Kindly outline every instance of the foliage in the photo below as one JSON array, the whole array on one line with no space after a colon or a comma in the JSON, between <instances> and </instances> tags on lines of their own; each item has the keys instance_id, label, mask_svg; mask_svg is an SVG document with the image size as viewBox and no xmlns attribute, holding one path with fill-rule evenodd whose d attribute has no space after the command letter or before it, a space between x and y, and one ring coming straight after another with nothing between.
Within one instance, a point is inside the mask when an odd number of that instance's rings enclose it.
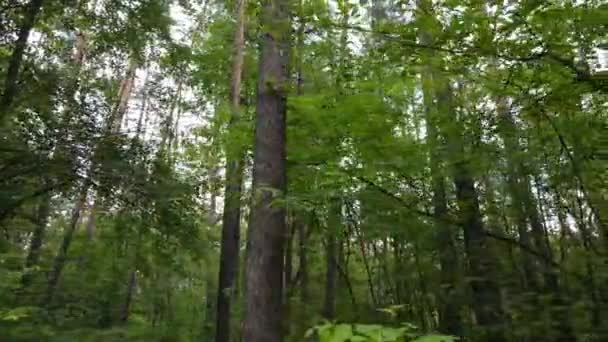
<instances>
[{"instance_id":1,"label":"foliage","mask_svg":"<svg viewBox=\"0 0 608 342\"><path fill-rule=\"evenodd\" d=\"M261 187L280 198L271 205L287 207L284 265L283 313L278 316L286 341L303 341L305 335L325 341L454 341L456 337L469 341L604 341L608 335L608 182L607 162L608 81L594 76L589 59L595 48L606 44L606 6L601 0L573 1L352 1L290 0L291 17L287 97L287 193ZM215 334L223 210L227 160L242 158L241 237L235 258L245 260L249 246L246 240L251 209L255 127L258 98L262 2L247 1L240 108L232 108L232 87L236 1L184 0L44 0L34 18L29 17L37 0L0 2L0 341L209 341ZM246 298L241 266L231 298L232 336L239 339ZM26 40L19 39L30 18L33 25ZM18 59L16 79L8 72ZM17 91L7 100L11 81Z\"/></svg>"},{"instance_id":2,"label":"foliage","mask_svg":"<svg viewBox=\"0 0 608 342\"><path fill-rule=\"evenodd\" d=\"M406 324L398 328L392 328L387 326L367 324L334 324L328 323L310 329L307 333L307 337L317 336L320 342L345 342L349 341L372 342L397 342L401 341L422 342L452 342L458 339L445 335L425 335L421 336L413 331L417 330L412 325Z\"/></svg>"}]
</instances>

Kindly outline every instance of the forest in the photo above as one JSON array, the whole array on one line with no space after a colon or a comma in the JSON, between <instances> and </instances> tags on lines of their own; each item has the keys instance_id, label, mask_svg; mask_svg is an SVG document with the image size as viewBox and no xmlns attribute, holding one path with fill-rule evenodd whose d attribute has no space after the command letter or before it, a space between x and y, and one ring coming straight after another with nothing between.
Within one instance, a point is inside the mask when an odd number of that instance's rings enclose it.
<instances>
[{"instance_id":1,"label":"forest","mask_svg":"<svg viewBox=\"0 0 608 342\"><path fill-rule=\"evenodd\" d=\"M28 341L403 342L608 341L608 2L599 0L0 0L0 341Z\"/></svg>"}]
</instances>

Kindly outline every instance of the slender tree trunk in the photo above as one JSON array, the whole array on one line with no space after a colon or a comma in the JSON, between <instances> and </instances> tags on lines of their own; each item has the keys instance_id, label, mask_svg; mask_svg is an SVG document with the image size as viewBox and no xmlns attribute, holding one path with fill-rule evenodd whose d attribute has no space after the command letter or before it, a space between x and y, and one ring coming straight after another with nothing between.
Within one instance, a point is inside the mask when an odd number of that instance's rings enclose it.
<instances>
[{"instance_id":1,"label":"slender tree trunk","mask_svg":"<svg viewBox=\"0 0 608 342\"><path fill-rule=\"evenodd\" d=\"M41 246L42 246L44 235L48 221L51 208L50 201L53 193L49 192L43 196L39 209L36 228L33 234L32 240L26 261L26 269L38 264ZM85 37L83 33L77 33L77 37L75 45L75 51L72 60L75 74L79 74L86 56L87 47ZM64 111L62 120L65 124L69 124L71 109L73 105L73 99L78 87L78 76L76 76L75 81L70 83L68 94L66 98L69 104L67 109ZM21 281L24 288L29 284L31 274L25 274ZM67 145L66 141L60 140L58 148L65 148L61 144ZM62 135L61 139L65 138Z\"/></svg>"},{"instance_id":2,"label":"slender tree trunk","mask_svg":"<svg viewBox=\"0 0 608 342\"><path fill-rule=\"evenodd\" d=\"M335 305L337 281L337 271L338 266L337 261L337 248L336 227L328 227L326 243L326 263L325 288L323 306L322 314L325 319L332 320L335 315ZM329 215L336 215L333 212Z\"/></svg>"},{"instance_id":3,"label":"slender tree trunk","mask_svg":"<svg viewBox=\"0 0 608 342\"><path fill-rule=\"evenodd\" d=\"M125 300L121 309L120 322L125 323L129 320L130 310L134 295L137 283L137 274L135 268L129 272L129 276L128 280L127 289L125 296Z\"/></svg>"},{"instance_id":4,"label":"slender tree trunk","mask_svg":"<svg viewBox=\"0 0 608 342\"><path fill-rule=\"evenodd\" d=\"M134 84L135 76L137 65L135 58L131 58L128 65L123 79L119 88L118 97L108 121L108 132L111 134L115 134L120 131L123 118L128 106Z\"/></svg>"},{"instance_id":5,"label":"slender tree trunk","mask_svg":"<svg viewBox=\"0 0 608 342\"><path fill-rule=\"evenodd\" d=\"M310 300L309 279L308 252L308 236L310 227L315 223L312 214L308 224L306 221L307 215L303 214L295 219L295 233L297 237L297 243L296 248L298 268L296 272L296 277L298 289L297 288L299 298L298 305L291 309L295 311L294 318L296 321L294 332L290 336L300 337L304 336L305 332L309 327L308 325L311 314L310 307L308 304Z\"/></svg>"},{"instance_id":6,"label":"slender tree trunk","mask_svg":"<svg viewBox=\"0 0 608 342\"><path fill-rule=\"evenodd\" d=\"M259 71L255 134L253 178L253 201L248 235L246 267L246 303L243 340L247 342L278 342L282 340L282 298L283 252L285 236L285 207L276 201L285 195L286 187L286 117L287 67L289 47L289 23L288 2L284 0L267 0L264 5L261 22L263 40Z\"/></svg>"},{"instance_id":7,"label":"slender tree trunk","mask_svg":"<svg viewBox=\"0 0 608 342\"><path fill-rule=\"evenodd\" d=\"M291 316L292 312L291 304L291 300L297 279L294 279L293 270L293 252L296 221L295 215L291 214L287 214L287 226L285 242L284 269L283 283L284 293L283 303L284 307L283 309L284 331L284 336L289 336L291 325Z\"/></svg>"},{"instance_id":8,"label":"slender tree trunk","mask_svg":"<svg viewBox=\"0 0 608 342\"><path fill-rule=\"evenodd\" d=\"M204 312L203 327L202 331L203 335L208 339L212 338L216 321L215 315L217 311L215 307L217 303L217 295L214 291L213 281L211 276L207 276L205 280L205 291Z\"/></svg>"},{"instance_id":9,"label":"slender tree trunk","mask_svg":"<svg viewBox=\"0 0 608 342\"><path fill-rule=\"evenodd\" d=\"M27 42L31 31L42 8L43 0L31 0L27 6L25 15L20 27L17 40L13 51L9 61L8 69L5 81L4 90L0 103L0 126L2 125L12 104L18 88L19 75L24 53L27 46Z\"/></svg>"},{"instance_id":10,"label":"slender tree trunk","mask_svg":"<svg viewBox=\"0 0 608 342\"><path fill-rule=\"evenodd\" d=\"M82 186L76 202L70 217L69 224L64 233L63 239L58 252L54 260L52 268L48 277L46 296L44 302L45 305L51 305L61 274L67 260L67 256L69 248L78 225L79 220L87 198L90 182L87 180Z\"/></svg>"},{"instance_id":11,"label":"slender tree trunk","mask_svg":"<svg viewBox=\"0 0 608 342\"><path fill-rule=\"evenodd\" d=\"M145 71L146 73L143 86L141 92L142 99L141 104L140 115L139 115L136 127L136 133L135 137L140 138L145 132L148 119L148 112L149 80L150 71L149 69L149 65L146 65Z\"/></svg>"},{"instance_id":12,"label":"slender tree trunk","mask_svg":"<svg viewBox=\"0 0 608 342\"><path fill-rule=\"evenodd\" d=\"M517 128L505 98L498 98L497 103L497 109L499 129L499 134L505 143L505 150L508 166L508 183L516 211L520 239L519 243L540 252L544 259L539 261L541 266L540 273L543 278L543 287L536 278L539 272L528 253L522 253L524 269L527 269L526 276L530 290L534 292L543 291L551 296L551 320L552 330L557 333L557 340L575 340L568 313L568 305L560 289L559 276L552 263L553 257L535 201L534 197L530 189L527 169L523 162L524 158L521 154L522 148L517 140ZM527 227L528 221L531 228L531 234L528 234Z\"/></svg>"},{"instance_id":13,"label":"slender tree trunk","mask_svg":"<svg viewBox=\"0 0 608 342\"><path fill-rule=\"evenodd\" d=\"M362 233L360 227L354 227L357 236L356 236L359 246L361 253L362 259L364 266L366 272L367 278L368 287L373 306L377 308L378 304L375 285L374 287L373 274L371 268L369 264L369 258L368 253Z\"/></svg>"},{"instance_id":14,"label":"slender tree trunk","mask_svg":"<svg viewBox=\"0 0 608 342\"><path fill-rule=\"evenodd\" d=\"M511 193L514 209L520 244L529 248L533 248L530 233L528 229L528 222L527 211L529 196L527 182L524 176L523 167L520 161L522 157L521 152L521 148L517 140L517 130L512 118L505 98L497 98L498 132L505 144L505 154L507 161L507 181L510 194ZM537 278L538 271L528 253L522 253L522 263L528 288L534 291L540 290Z\"/></svg>"},{"instance_id":15,"label":"slender tree trunk","mask_svg":"<svg viewBox=\"0 0 608 342\"><path fill-rule=\"evenodd\" d=\"M286 243L284 261L284 276L283 285L285 290L285 302L288 307L288 303L292 286L293 276L293 250L295 231L295 218L287 219L288 221L286 233Z\"/></svg>"},{"instance_id":16,"label":"slender tree trunk","mask_svg":"<svg viewBox=\"0 0 608 342\"><path fill-rule=\"evenodd\" d=\"M427 110L427 142L430 147L430 165L432 176L431 180L433 191L432 201L433 207L433 215L436 225L440 267L440 279L441 285L439 318L440 324L439 329L443 332L455 335L460 335L462 331L460 321L459 306L456 291L457 274L459 267L459 259L454 240L454 235L453 226L447 223L447 203L444 177L441 168L441 159L439 152L441 149L438 142L436 128L436 120L432 116L431 111ZM425 97L425 101L433 102L430 94L426 94ZM431 107L431 102L426 104ZM430 100L426 100L427 96Z\"/></svg>"},{"instance_id":17,"label":"slender tree trunk","mask_svg":"<svg viewBox=\"0 0 608 342\"><path fill-rule=\"evenodd\" d=\"M233 296L238 272L241 210L241 195L243 164L240 147L238 151L227 151L226 179L224 208L223 212L220 260L217 300L216 329L216 342L230 342L231 297ZM246 0L239 0L237 10L237 25L234 40L234 50L231 89L231 94L232 115L229 129L234 129L233 126L239 119L242 70L244 58L244 40Z\"/></svg>"},{"instance_id":18,"label":"slender tree trunk","mask_svg":"<svg viewBox=\"0 0 608 342\"><path fill-rule=\"evenodd\" d=\"M427 312L430 308L428 297L428 290L426 284L426 280L424 276L420 262L420 252L417 240L414 243L414 265L416 269L418 283L418 287L420 294L420 299L418 305L420 312L420 326L423 331L429 331L433 326L429 326L429 322Z\"/></svg>"},{"instance_id":19,"label":"slender tree trunk","mask_svg":"<svg viewBox=\"0 0 608 342\"><path fill-rule=\"evenodd\" d=\"M52 268L48 278L46 296L44 302L47 306L51 304L58 283L63 269L67 260L67 255L76 230L86 203L89 191L92 185L93 170L97 166L92 162L87 173L87 178L83 183L79 192L76 202L72 211L67 229L65 230L63 239L58 252L54 260ZM135 71L135 63L131 62L128 68L118 94L118 101L110 115L106 124L106 130L104 133L106 137L119 131L122 119L116 119L123 116L130 98ZM96 149L101 147L97 145Z\"/></svg>"},{"instance_id":20,"label":"slender tree trunk","mask_svg":"<svg viewBox=\"0 0 608 342\"><path fill-rule=\"evenodd\" d=\"M122 123L132 94L137 66L136 60L132 58L129 63L123 79L119 88L118 97L117 101L111 113L108 124L106 135L112 135L120 132ZM94 239L96 230L96 223L97 215L101 209L98 197L93 193L86 227L87 243L91 243ZM92 172L89 172L89 177L92 177ZM79 61L83 57L76 57ZM81 55L77 51L77 56ZM82 258L83 263L85 258Z\"/></svg>"},{"instance_id":21,"label":"slender tree trunk","mask_svg":"<svg viewBox=\"0 0 608 342\"><path fill-rule=\"evenodd\" d=\"M438 135L437 128L440 122L439 115L433 105L433 69L431 65L433 56L432 51L426 51L429 66L423 76L423 87L425 107L427 142L429 149L431 175L433 215L437 232L437 248L439 252L440 272L439 317L439 329L443 332L458 336L462 334L460 312L456 291L457 275L459 267L459 259L454 239L454 227L448 223L448 214L445 184L444 168L442 164L442 153L443 147ZM422 43L432 45L433 38L429 33L422 31L419 36ZM418 6L426 6L423 2Z\"/></svg>"},{"instance_id":22,"label":"slender tree trunk","mask_svg":"<svg viewBox=\"0 0 608 342\"><path fill-rule=\"evenodd\" d=\"M21 280L22 289L30 285L32 278L32 271L29 269L34 266L38 265L43 241L50 215L51 195L52 194L48 193L41 198L36 218L36 226L32 236L25 264L26 271Z\"/></svg>"},{"instance_id":23,"label":"slender tree trunk","mask_svg":"<svg viewBox=\"0 0 608 342\"><path fill-rule=\"evenodd\" d=\"M308 278L309 280L308 269L308 246L307 225L303 223L298 223L296 229L297 227L298 241L298 270L300 285L300 297L302 303L307 303L309 299Z\"/></svg>"}]
</instances>

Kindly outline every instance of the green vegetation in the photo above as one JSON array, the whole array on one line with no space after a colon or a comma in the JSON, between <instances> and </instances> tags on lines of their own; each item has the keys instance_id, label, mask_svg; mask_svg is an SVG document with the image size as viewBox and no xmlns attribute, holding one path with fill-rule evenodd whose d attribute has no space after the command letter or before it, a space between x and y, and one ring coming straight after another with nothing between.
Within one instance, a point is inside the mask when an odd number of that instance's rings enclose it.
<instances>
[{"instance_id":1,"label":"green vegetation","mask_svg":"<svg viewBox=\"0 0 608 342\"><path fill-rule=\"evenodd\" d=\"M300 0L13 0L0 3L0 341L214 341L218 342L475 341L608 341L608 80L595 70L596 48L608 44L608 6L602 0L502 1L478 0L344 1Z\"/></svg>"}]
</instances>

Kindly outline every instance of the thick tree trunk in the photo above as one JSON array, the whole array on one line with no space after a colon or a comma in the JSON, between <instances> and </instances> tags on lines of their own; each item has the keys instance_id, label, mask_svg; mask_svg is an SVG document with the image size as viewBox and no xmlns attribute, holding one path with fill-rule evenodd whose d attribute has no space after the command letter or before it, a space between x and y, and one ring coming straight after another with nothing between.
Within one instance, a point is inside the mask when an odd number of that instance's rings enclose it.
<instances>
[{"instance_id":1,"label":"thick tree trunk","mask_svg":"<svg viewBox=\"0 0 608 342\"><path fill-rule=\"evenodd\" d=\"M224 210L223 211L220 263L217 299L216 328L216 342L230 342L231 299L235 293L234 289L238 273L239 253L241 209L241 195L243 163L240 151L227 151L227 156ZM237 11L237 25L234 40L234 53L231 86L231 95L232 115L229 130L239 119L241 83L244 54L244 37L246 0L239 0Z\"/></svg>"},{"instance_id":2,"label":"thick tree trunk","mask_svg":"<svg viewBox=\"0 0 608 342\"><path fill-rule=\"evenodd\" d=\"M456 116L451 98L452 94L448 80L442 77L438 72L433 75L440 89L437 95L437 108L440 114L446 116L441 127L446 137L447 150L450 161L457 202L459 209L459 223L463 226L465 250L469 267L470 278L469 282L472 290L473 300L472 306L476 320L483 332L484 338L494 341L505 341L505 316L500 288L496 277L499 265L485 230L481 214L478 196L471 170L471 166L465 154L465 148L462 136L463 127L457 119L448 115Z\"/></svg>"},{"instance_id":3,"label":"thick tree trunk","mask_svg":"<svg viewBox=\"0 0 608 342\"><path fill-rule=\"evenodd\" d=\"M473 181L466 169L457 165L455 170L454 181L460 214L460 220L464 227L464 237L471 278L470 283L473 293L473 308L478 324L487 331L487 337L495 341L504 341L504 314L499 286L494 277L498 263L491 250L482 222L477 194Z\"/></svg>"},{"instance_id":4,"label":"thick tree trunk","mask_svg":"<svg viewBox=\"0 0 608 342\"><path fill-rule=\"evenodd\" d=\"M287 67L289 47L289 23L288 2L284 0L269 0L264 4L261 22L263 40L259 71L255 134L253 178L253 201L248 235L246 267L246 300L243 341L250 342L278 342L282 340L282 299L283 253L286 227L284 206L276 201L286 194L286 117Z\"/></svg>"},{"instance_id":5,"label":"thick tree trunk","mask_svg":"<svg viewBox=\"0 0 608 342\"><path fill-rule=\"evenodd\" d=\"M468 263L473 300L472 306L477 322L483 331L480 340L505 341L504 328L505 318L500 288L495 277L498 265L498 260L494 255L485 232L480 209L478 196L471 170L471 166L465 155L465 148L462 136L463 126L458 122L452 101L449 80L441 74L441 60L435 58L430 51L427 57L428 71L425 94L429 99L436 98L436 105L431 110L436 112L439 117L439 133L445 135L447 156L456 191L456 197L459 209L459 222L463 228L465 249ZM429 0L418 0L417 4L423 11L432 13L432 8ZM421 39L425 43L431 43L434 39L428 32L422 32ZM432 100L427 100L427 105L433 104ZM439 211L444 210L439 206Z\"/></svg>"},{"instance_id":6,"label":"thick tree trunk","mask_svg":"<svg viewBox=\"0 0 608 342\"><path fill-rule=\"evenodd\" d=\"M27 6L25 15L20 27L16 43L10 59L3 92L0 102L0 126L1 126L6 117L15 97L17 90L17 84L19 80L19 75L24 53L27 46L27 42L31 31L42 8L43 0L31 0Z\"/></svg>"}]
</instances>

